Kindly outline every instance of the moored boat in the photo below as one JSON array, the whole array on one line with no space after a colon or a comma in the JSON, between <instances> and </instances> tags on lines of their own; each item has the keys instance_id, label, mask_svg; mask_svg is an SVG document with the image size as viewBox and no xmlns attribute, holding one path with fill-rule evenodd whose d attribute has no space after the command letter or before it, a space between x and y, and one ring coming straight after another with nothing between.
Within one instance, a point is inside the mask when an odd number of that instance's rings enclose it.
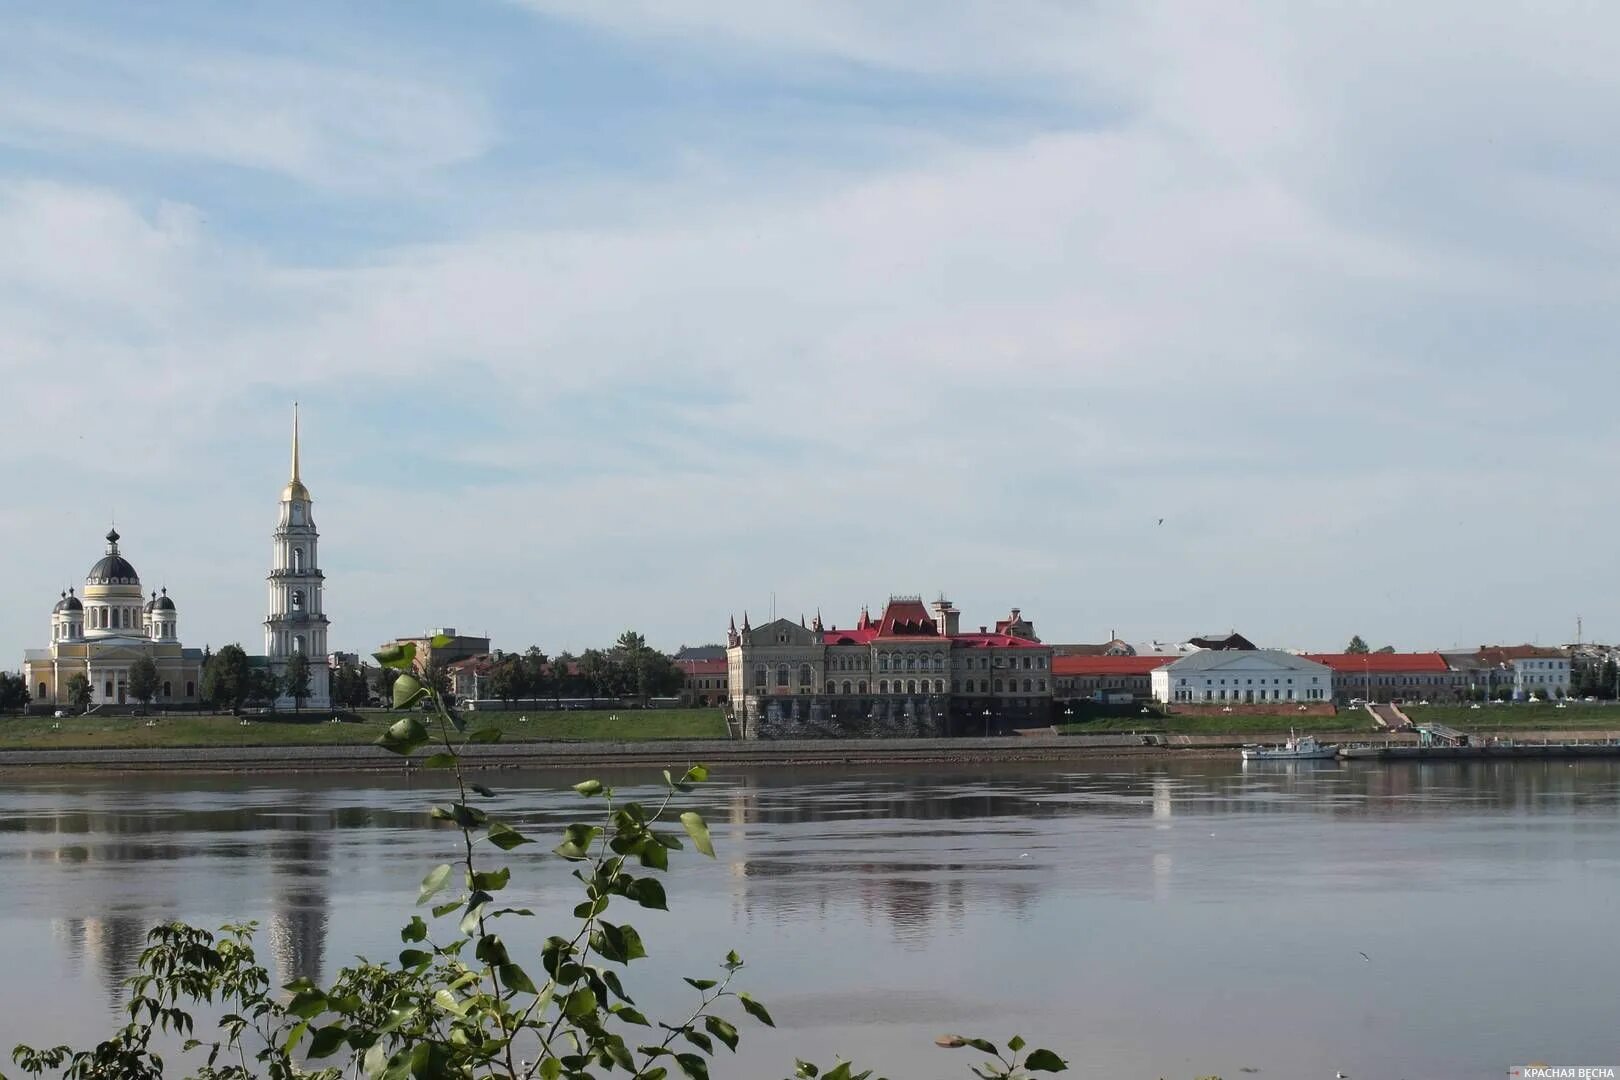
<instances>
[{"instance_id":1,"label":"moored boat","mask_svg":"<svg viewBox=\"0 0 1620 1080\"><path fill-rule=\"evenodd\" d=\"M1287 741L1282 746L1245 746L1242 751L1242 760L1313 760L1334 758L1338 750L1337 744L1322 744L1313 736L1295 736L1291 733Z\"/></svg>"}]
</instances>

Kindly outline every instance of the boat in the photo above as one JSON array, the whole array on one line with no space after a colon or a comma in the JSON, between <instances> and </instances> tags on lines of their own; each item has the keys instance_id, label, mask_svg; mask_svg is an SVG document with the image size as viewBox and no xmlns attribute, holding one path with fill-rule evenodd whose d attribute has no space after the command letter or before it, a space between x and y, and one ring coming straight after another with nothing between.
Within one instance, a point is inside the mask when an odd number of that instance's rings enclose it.
<instances>
[{"instance_id":1,"label":"boat","mask_svg":"<svg viewBox=\"0 0 1620 1080\"><path fill-rule=\"evenodd\" d=\"M1322 744L1314 736L1296 736L1291 733L1287 741L1281 746L1246 745L1242 750L1242 760L1314 760L1335 758L1338 750L1337 744Z\"/></svg>"}]
</instances>

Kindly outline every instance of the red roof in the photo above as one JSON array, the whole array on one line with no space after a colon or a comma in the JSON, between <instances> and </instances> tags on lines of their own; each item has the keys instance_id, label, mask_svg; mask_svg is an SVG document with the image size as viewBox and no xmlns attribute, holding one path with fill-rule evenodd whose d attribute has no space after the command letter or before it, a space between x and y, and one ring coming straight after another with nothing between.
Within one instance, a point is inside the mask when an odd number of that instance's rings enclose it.
<instances>
[{"instance_id":1,"label":"red roof","mask_svg":"<svg viewBox=\"0 0 1620 1080\"><path fill-rule=\"evenodd\" d=\"M938 636L938 629L930 613L921 599L890 599L878 628L878 637L907 636Z\"/></svg>"},{"instance_id":2,"label":"red roof","mask_svg":"<svg viewBox=\"0 0 1620 1080\"><path fill-rule=\"evenodd\" d=\"M1358 653L1306 654L1306 658L1325 665L1337 673L1351 674L1364 673L1399 674L1424 673L1443 673L1451 670L1443 658L1438 652L1412 653Z\"/></svg>"},{"instance_id":3,"label":"red roof","mask_svg":"<svg viewBox=\"0 0 1620 1080\"><path fill-rule=\"evenodd\" d=\"M1116 676L1143 675L1174 662L1181 657L1165 655L1098 656L1093 655L1055 655L1051 664L1054 676Z\"/></svg>"},{"instance_id":4,"label":"red roof","mask_svg":"<svg viewBox=\"0 0 1620 1080\"><path fill-rule=\"evenodd\" d=\"M724 659L680 659L673 662L684 672L690 676L728 675L728 662Z\"/></svg>"},{"instance_id":5,"label":"red roof","mask_svg":"<svg viewBox=\"0 0 1620 1080\"><path fill-rule=\"evenodd\" d=\"M950 639L951 647L962 648L1042 648L1040 643L1002 633L966 633L957 635Z\"/></svg>"}]
</instances>

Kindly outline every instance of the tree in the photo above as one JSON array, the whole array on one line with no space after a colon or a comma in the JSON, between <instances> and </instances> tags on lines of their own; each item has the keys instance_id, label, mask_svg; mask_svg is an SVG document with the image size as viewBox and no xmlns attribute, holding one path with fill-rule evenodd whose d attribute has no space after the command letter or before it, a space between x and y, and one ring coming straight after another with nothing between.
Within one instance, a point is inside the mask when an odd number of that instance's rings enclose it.
<instances>
[{"instance_id":1,"label":"tree","mask_svg":"<svg viewBox=\"0 0 1620 1080\"><path fill-rule=\"evenodd\" d=\"M1376 650L1376 654L1392 654L1396 652L1395 646L1387 644Z\"/></svg>"},{"instance_id":2,"label":"tree","mask_svg":"<svg viewBox=\"0 0 1620 1080\"><path fill-rule=\"evenodd\" d=\"M522 656L522 690L515 697L542 697L555 683L553 665L544 652L535 646L530 646Z\"/></svg>"},{"instance_id":3,"label":"tree","mask_svg":"<svg viewBox=\"0 0 1620 1080\"><path fill-rule=\"evenodd\" d=\"M401 671L384 666L376 669L373 685L376 695L386 708L391 701L393 685L400 675Z\"/></svg>"},{"instance_id":4,"label":"tree","mask_svg":"<svg viewBox=\"0 0 1620 1080\"><path fill-rule=\"evenodd\" d=\"M1353 636L1345 649L1346 654L1352 654L1363 655L1370 652L1369 646L1361 636L1358 634Z\"/></svg>"},{"instance_id":5,"label":"tree","mask_svg":"<svg viewBox=\"0 0 1620 1080\"><path fill-rule=\"evenodd\" d=\"M145 706L149 706L152 700L157 694L161 684L160 677L156 664L150 657L141 657L132 664L129 670L127 687L129 695Z\"/></svg>"},{"instance_id":6,"label":"tree","mask_svg":"<svg viewBox=\"0 0 1620 1080\"><path fill-rule=\"evenodd\" d=\"M217 708L226 708L233 714L239 711L250 695L252 670L246 655L239 644L227 644L211 657L204 671L201 697Z\"/></svg>"},{"instance_id":7,"label":"tree","mask_svg":"<svg viewBox=\"0 0 1620 1080\"><path fill-rule=\"evenodd\" d=\"M527 673L522 658L514 655L508 655L502 657L495 665L491 673L490 684L491 693L509 707L513 701L524 698L527 688Z\"/></svg>"},{"instance_id":8,"label":"tree","mask_svg":"<svg viewBox=\"0 0 1620 1080\"><path fill-rule=\"evenodd\" d=\"M330 696L334 706L353 709L361 708L369 703L371 693L370 670L366 665L356 666L345 662L332 671Z\"/></svg>"},{"instance_id":9,"label":"tree","mask_svg":"<svg viewBox=\"0 0 1620 1080\"><path fill-rule=\"evenodd\" d=\"M25 677L19 673L0 673L0 711L19 711L26 708L31 698Z\"/></svg>"},{"instance_id":10,"label":"tree","mask_svg":"<svg viewBox=\"0 0 1620 1080\"><path fill-rule=\"evenodd\" d=\"M274 708L276 702L282 693L282 681L271 669L264 667L255 667L250 669L246 687L245 700L264 707Z\"/></svg>"},{"instance_id":11,"label":"tree","mask_svg":"<svg viewBox=\"0 0 1620 1080\"><path fill-rule=\"evenodd\" d=\"M575 670L578 661L565 651L552 659L548 666L549 675L548 682L553 694L555 704L560 704L560 699L564 692L573 690L577 681Z\"/></svg>"},{"instance_id":12,"label":"tree","mask_svg":"<svg viewBox=\"0 0 1620 1080\"><path fill-rule=\"evenodd\" d=\"M443 696L449 698L453 696L453 682L448 663L438 657L433 657L427 663L421 675L421 681Z\"/></svg>"},{"instance_id":13,"label":"tree","mask_svg":"<svg viewBox=\"0 0 1620 1080\"><path fill-rule=\"evenodd\" d=\"M1594 695L1610 699L1620 693L1620 666L1612 657L1605 660L1602 666L1599 682L1599 688Z\"/></svg>"},{"instance_id":14,"label":"tree","mask_svg":"<svg viewBox=\"0 0 1620 1080\"><path fill-rule=\"evenodd\" d=\"M596 649L588 649L581 654L578 662L580 676L589 688L592 697L613 697L617 674L614 669L614 665L605 653Z\"/></svg>"},{"instance_id":15,"label":"tree","mask_svg":"<svg viewBox=\"0 0 1620 1080\"><path fill-rule=\"evenodd\" d=\"M301 711L303 701L310 696L311 671L307 656L301 652L295 652L287 661L281 679L281 688L284 694L294 700L295 713Z\"/></svg>"},{"instance_id":16,"label":"tree","mask_svg":"<svg viewBox=\"0 0 1620 1080\"><path fill-rule=\"evenodd\" d=\"M87 677L82 673L76 673L70 677L66 685L66 693L69 700L75 707L81 710L88 710L93 698L92 688Z\"/></svg>"}]
</instances>

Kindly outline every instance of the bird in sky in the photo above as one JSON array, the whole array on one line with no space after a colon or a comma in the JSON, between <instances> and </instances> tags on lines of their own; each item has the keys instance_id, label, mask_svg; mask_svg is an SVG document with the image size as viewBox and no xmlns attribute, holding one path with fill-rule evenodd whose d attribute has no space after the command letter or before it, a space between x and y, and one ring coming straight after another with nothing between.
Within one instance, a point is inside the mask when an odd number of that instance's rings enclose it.
<instances>
[{"instance_id":1,"label":"bird in sky","mask_svg":"<svg viewBox=\"0 0 1620 1080\"><path fill-rule=\"evenodd\" d=\"M1364 952L1359 952L1359 954L1364 961L1370 962L1370 957Z\"/></svg>"},{"instance_id":2,"label":"bird in sky","mask_svg":"<svg viewBox=\"0 0 1620 1080\"><path fill-rule=\"evenodd\" d=\"M1157 519L1157 525L1162 526L1165 519L1161 517Z\"/></svg>"}]
</instances>

